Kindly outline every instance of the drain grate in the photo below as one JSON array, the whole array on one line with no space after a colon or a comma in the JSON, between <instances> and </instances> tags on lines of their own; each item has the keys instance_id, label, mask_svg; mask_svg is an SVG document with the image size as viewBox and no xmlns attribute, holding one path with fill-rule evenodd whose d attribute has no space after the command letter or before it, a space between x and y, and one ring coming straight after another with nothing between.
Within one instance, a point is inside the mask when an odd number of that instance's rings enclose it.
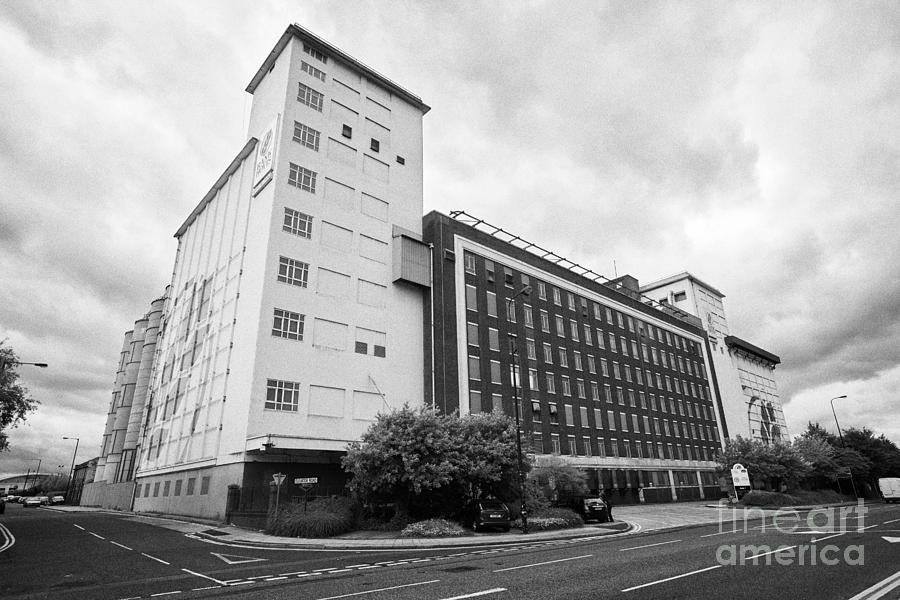
<instances>
[{"instance_id":1,"label":"drain grate","mask_svg":"<svg viewBox=\"0 0 900 600\"><path fill-rule=\"evenodd\" d=\"M209 529L211 530L206 530L201 533L204 533L209 535L218 536L224 536L228 535L228 533L213 529Z\"/></svg>"}]
</instances>

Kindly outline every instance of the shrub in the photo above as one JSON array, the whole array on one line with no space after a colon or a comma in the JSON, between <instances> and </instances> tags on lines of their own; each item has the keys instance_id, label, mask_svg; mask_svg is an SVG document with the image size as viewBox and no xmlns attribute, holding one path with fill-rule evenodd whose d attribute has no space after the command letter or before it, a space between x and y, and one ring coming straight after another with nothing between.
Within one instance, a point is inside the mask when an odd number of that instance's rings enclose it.
<instances>
[{"instance_id":1,"label":"shrub","mask_svg":"<svg viewBox=\"0 0 900 600\"><path fill-rule=\"evenodd\" d=\"M349 501L342 498L329 498L311 501L304 511L304 504L290 504L269 517L266 530L270 534L283 536L313 538L323 538L336 536L352 530L354 521Z\"/></svg>"},{"instance_id":2,"label":"shrub","mask_svg":"<svg viewBox=\"0 0 900 600\"><path fill-rule=\"evenodd\" d=\"M413 523L405 527L400 534L401 537L429 538L446 537L457 537L465 535L465 531L458 523L440 518L435 518Z\"/></svg>"},{"instance_id":3,"label":"shrub","mask_svg":"<svg viewBox=\"0 0 900 600\"><path fill-rule=\"evenodd\" d=\"M775 507L796 506L818 504L839 503L848 499L831 490L800 491L793 494L788 494L758 490L752 490L741 499L741 503L745 506Z\"/></svg>"},{"instance_id":4,"label":"shrub","mask_svg":"<svg viewBox=\"0 0 900 600\"><path fill-rule=\"evenodd\" d=\"M551 530L580 527L584 524L581 516L569 509L563 508L546 508L528 517L529 529L536 531ZM516 520L513 524L514 527L521 528L521 520Z\"/></svg>"}]
</instances>

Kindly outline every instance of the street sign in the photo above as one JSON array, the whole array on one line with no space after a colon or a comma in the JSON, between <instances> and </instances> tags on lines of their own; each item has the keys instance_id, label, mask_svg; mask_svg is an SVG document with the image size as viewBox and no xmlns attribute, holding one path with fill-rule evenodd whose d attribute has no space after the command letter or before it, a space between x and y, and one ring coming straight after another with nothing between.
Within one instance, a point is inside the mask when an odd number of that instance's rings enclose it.
<instances>
[{"instance_id":1,"label":"street sign","mask_svg":"<svg viewBox=\"0 0 900 600\"><path fill-rule=\"evenodd\" d=\"M285 478L285 474L281 473L277 473L273 475L273 481L277 486L281 486L281 485Z\"/></svg>"},{"instance_id":2,"label":"street sign","mask_svg":"<svg viewBox=\"0 0 900 600\"><path fill-rule=\"evenodd\" d=\"M318 477L310 477L308 478L294 478L294 484L303 485L318 484Z\"/></svg>"},{"instance_id":3,"label":"street sign","mask_svg":"<svg viewBox=\"0 0 900 600\"><path fill-rule=\"evenodd\" d=\"M737 462L731 469L731 474L734 487L751 487L749 476L747 469Z\"/></svg>"}]
</instances>

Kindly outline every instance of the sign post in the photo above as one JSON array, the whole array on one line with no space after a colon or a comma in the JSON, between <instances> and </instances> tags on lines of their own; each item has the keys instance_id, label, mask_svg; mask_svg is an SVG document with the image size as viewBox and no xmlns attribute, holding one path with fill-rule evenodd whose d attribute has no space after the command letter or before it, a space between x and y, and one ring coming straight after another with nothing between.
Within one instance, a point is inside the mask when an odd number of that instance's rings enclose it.
<instances>
[{"instance_id":1,"label":"sign post","mask_svg":"<svg viewBox=\"0 0 900 600\"><path fill-rule=\"evenodd\" d=\"M294 481L295 485L300 485L304 492L304 512L308 511L307 510L308 496L309 492L318 482L318 477L310 477L308 478L295 478Z\"/></svg>"},{"instance_id":2,"label":"sign post","mask_svg":"<svg viewBox=\"0 0 900 600\"><path fill-rule=\"evenodd\" d=\"M736 500L740 500L751 488L751 484L747 470L744 466L739 463L733 465L731 471L732 483L734 488Z\"/></svg>"},{"instance_id":3,"label":"sign post","mask_svg":"<svg viewBox=\"0 0 900 600\"><path fill-rule=\"evenodd\" d=\"M280 493L280 489L283 482L286 476L282 473L275 473L273 476L273 481L277 487L276 496L275 514L277 516L279 508Z\"/></svg>"}]
</instances>

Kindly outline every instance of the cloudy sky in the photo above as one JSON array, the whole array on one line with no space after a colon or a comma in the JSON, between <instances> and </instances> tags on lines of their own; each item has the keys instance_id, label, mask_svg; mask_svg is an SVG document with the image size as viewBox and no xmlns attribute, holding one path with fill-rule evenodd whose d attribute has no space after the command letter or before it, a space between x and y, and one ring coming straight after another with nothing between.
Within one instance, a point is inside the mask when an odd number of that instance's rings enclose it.
<instances>
[{"instance_id":1,"label":"cloudy sky","mask_svg":"<svg viewBox=\"0 0 900 600\"><path fill-rule=\"evenodd\" d=\"M900 32L900 4L893 2L508 2L40 2L36 0L0 3L0 333L25 361L47 361L49 369L21 366L20 375L42 407L9 436L13 449L0 457L0 473L23 471L43 459L42 472L70 464L73 446L61 436L80 436L79 462L97 454L123 334L162 291L170 278L176 246L173 233L242 146L251 98L243 89L289 23L299 23L421 96L433 109L425 118L425 210L466 210L606 274L629 272L645 283L686 269L724 291L732 332L783 357L778 377L789 427L797 434L810 419L834 428L828 400L836 395L842 426L869 426L900 443Z\"/></svg>"}]
</instances>

